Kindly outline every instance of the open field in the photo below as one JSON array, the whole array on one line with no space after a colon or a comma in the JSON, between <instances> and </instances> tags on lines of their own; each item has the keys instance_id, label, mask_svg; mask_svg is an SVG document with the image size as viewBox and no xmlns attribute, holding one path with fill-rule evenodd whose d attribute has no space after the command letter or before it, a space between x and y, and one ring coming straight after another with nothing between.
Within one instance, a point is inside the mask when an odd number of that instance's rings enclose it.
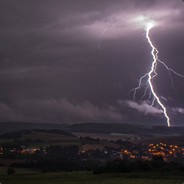
<instances>
[{"instance_id":1,"label":"open field","mask_svg":"<svg viewBox=\"0 0 184 184\"><path fill-rule=\"evenodd\" d=\"M93 133L77 132L72 132L75 136L80 137L90 137L94 139L102 139L110 141L112 140L113 141L121 140L124 141L130 141L134 140L141 139L141 137L131 134L110 133L108 134L107 132L106 134L102 133Z\"/></svg>"},{"instance_id":2,"label":"open field","mask_svg":"<svg viewBox=\"0 0 184 184\"><path fill-rule=\"evenodd\" d=\"M3 175L1 172L0 178L0 182L3 184L38 184L69 184L183 184L184 181L180 179L165 179L161 178L161 179L139 178L124 177L124 176L114 174L106 175L108 174L100 175L93 175L92 173L88 172L83 172L63 173L36 173L29 171L22 172L24 171L19 170L16 174L8 176L3 171Z\"/></svg>"},{"instance_id":3,"label":"open field","mask_svg":"<svg viewBox=\"0 0 184 184\"><path fill-rule=\"evenodd\" d=\"M31 131L28 133L21 132L20 137L10 138L5 138L1 137L0 140L0 145L6 143L12 143L27 144L31 147L34 146L38 146L36 147L42 146L47 147L45 146L56 145L80 145L80 143L79 139L71 134L57 133L47 132L35 131Z\"/></svg>"},{"instance_id":4,"label":"open field","mask_svg":"<svg viewBox=\"0 0 184 184\"><path fill-rule=\"evenodd\" d=\"M147 138L136 141L134 142L137 143L143 143L147 144L152 143L158 143L160 142L168 144L184 145L184 135L169 135L171 136L167 135L159 135L155 136L151 138Z\"/></svg>"}]
</instances>

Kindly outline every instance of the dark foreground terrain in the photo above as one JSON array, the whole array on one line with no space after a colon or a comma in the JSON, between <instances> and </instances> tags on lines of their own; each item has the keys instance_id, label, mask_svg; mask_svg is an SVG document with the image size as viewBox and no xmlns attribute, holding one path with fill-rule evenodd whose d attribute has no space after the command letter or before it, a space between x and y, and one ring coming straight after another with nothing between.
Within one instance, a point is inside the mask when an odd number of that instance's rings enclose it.
<instances>
[{"instance_id":1,"label":"dark foreground terrain","mask_svg":"<svg viewBox=\"0 0 184 184\"><path fill-rule=\"evenodd\" d=\"M76 125L69 128L67 126L57 129L51 129L50 124L41 130L40 127L32 127L32 124L28 124L31 126L24 130L10 131L9 126L5 133L0 132L0 184L89 184L184 184L184 140L183 129L176 128L170 129L160 127L156 127L148 129L142 134L143 126L139 132L135 127L124 125L113 126L109 125L105 131L100 130L101 125L96 125L92 124L89 133L84 125ZM117 139L106 139L103 135L109 136L109 135L117 137ZM139 133L135 134L136 129Z\"/></svg>"},{"instance_id":2,"label":"dark foreground terrain","mask_svg":"<svg viewBox=\"0 0 184 184\"><path fill-rule=\"evenodd\" d=\"M44 173L34 172L23 170L17 170L17 173L12 175L7 175L1 168L0 181L3 184L56 184L108 184L183 184L184 180L180 177L174 176L173 175L171 180L169 176L155 174L149 175L149 176L143 173L142 174L138 174L134 173L126 175L116 174L109 174L95 175L90 172L81 172L49 173Z\"/></svg>"}]
</instances>

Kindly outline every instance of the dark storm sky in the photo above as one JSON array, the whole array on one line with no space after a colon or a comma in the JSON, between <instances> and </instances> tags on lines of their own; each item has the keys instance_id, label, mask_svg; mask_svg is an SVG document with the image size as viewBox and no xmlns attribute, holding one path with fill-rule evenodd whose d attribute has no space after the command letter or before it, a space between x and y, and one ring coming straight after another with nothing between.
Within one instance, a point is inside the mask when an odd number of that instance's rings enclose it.
<instances>
[{"instance_id":1,"label":"dark storm sky","mask_svg":"<svg viewBox=\"0 0 184 184\"><path fill-rule=\"evenodd\" d=\"M132 101L132 94L129 94L130 90L138 85L138 79L149 70L152 60L149 46L145 37L145 27L137 20L141 16L153 20L158 23L151 31L151 37L155 45L160 51L159 56L167 65L180 73L184 73L184 3L179 0L83 0L0 0L0 121L21 121L71 123L88 121L109 122L130 122L167 125L159 106L150 107L147 100L139 98L143 91L139 91L136 101ZM164 67L159 65L158 76L154 81L155 88L162 101L168 110L172 125L184 125L184 79L173 76L176 90L172 88L168 74Z\"/></svg>"}]
</instances>

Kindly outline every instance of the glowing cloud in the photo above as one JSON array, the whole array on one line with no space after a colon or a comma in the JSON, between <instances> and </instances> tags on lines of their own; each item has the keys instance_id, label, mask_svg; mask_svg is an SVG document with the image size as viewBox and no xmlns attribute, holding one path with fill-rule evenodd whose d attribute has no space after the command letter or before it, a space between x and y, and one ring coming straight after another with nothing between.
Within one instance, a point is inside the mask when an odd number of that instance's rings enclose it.
<instances>
[{"instance_id":1,"label":"glowing cloud","mask_svg":"<svg viewBox=\"0 0 184 184\"><path fill-rule=\"evenodd\" d=\"M141 15L142 16L138 16L132 20L134 21L132 22L136 22L139 26L144 27L146 31L149 30L159 24L157 23L153 20L145 16Z\"/></svg>"}]
</instances>

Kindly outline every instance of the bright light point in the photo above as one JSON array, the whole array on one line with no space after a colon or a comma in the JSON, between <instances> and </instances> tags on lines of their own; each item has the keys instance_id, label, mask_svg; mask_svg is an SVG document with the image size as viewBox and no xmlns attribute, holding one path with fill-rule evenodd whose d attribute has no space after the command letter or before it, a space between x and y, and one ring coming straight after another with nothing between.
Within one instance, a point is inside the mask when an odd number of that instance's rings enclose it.
<instances>
[{"instance_id":1,"label":"bright light point","mask_svg":"<svg viewBox=\"0 0 184 184\"><path fill-rule=\"evenodd\" d=\"M135 18L134 19L135 23L136 21L137 23L145 28L145 30L149 30L154 27L156 26L156 22L148 17L142 15L140 16L139 16Z\"/></svg>"},{"instance_id":2,"label":"bright light point","mask_svg":"<svg viewBox=\"0 0 184 184\"><path fill-rule=\"evenodd\" d=\"M147 25L147 30L150 30L151 29L156 25L155 22L151 21L153 22L149 22Z\"/></svg>"}]
</instances>

